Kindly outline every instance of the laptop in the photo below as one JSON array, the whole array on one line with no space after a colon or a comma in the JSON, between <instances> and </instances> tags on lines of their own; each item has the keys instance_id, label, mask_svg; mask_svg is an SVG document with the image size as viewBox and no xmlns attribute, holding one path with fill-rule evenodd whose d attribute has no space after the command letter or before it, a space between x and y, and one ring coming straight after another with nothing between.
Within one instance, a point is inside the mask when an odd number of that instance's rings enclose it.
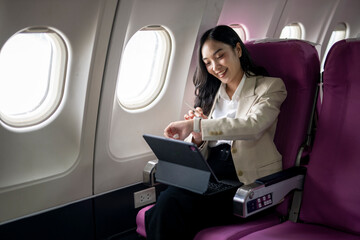
<instances>
[{"instance_id":1,"label":"laptop","mask_svg":"<svg viewBox=\"0 0 360 240\"><path fill-rule=\"evenodd\" d=\"M158 162L155 175L157 181L166 184L189 190L196 193L206 195L210 195L239 187L243 184L238 181L230 180L219 180L195 144L178 140L146 134L143 137L158 159Z\"/></svg>"}]
</instances>

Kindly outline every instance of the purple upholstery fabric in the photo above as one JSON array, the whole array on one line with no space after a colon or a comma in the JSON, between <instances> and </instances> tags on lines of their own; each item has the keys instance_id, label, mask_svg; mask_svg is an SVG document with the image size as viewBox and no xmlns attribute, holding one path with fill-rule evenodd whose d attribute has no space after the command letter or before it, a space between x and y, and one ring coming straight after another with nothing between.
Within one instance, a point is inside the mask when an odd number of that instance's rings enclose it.
<instances>
[{"instance_id":1,"label":"purple upholstery fabric","mask_svg":"<svg viewBox=\"0 0 360 240\"><path fill-rule=\"evenodd\" d=\"M245 44L255 63L266 68L270 76L278 77L282 78L286 86L288 92L288 96L282 105L279 117L274 141L283 158L283 168L294 166L297 154L300 147L304 141L309 121L316 88L319 78L320 64L317 52L314 46L299 40L289 40L285 41L257 43L251 42ZM245 224L234 225L223 227L212 228L206 229L198 233L196 237L197 240L205 240L209 239L226 240L235 239L241 236L244 236L257 229L266 228L279 222L272 221L261 218L250 222L249 225ZM287 197L285 201L277 206L277 211L282 215L287 215L291 197Z\"/></svg>"},{"instance_id":2,"label":"purple upholstery fabric","mask_svg":"<svg viewBox=\"0 0 360 240\"><path fill-rule=\"evenodd\" d=\"M146 237L145 220L145 212L149 209L155 205L153 204L148 206L147 206L141 209L140 210L137 215L136 219L137 229L136 228L137 233L141 235L142 236Z\"/></svg>"},{"instance_id":3,"label":"purple upholstery fabric","mask_svg":"<svg viewBox=\"0 0 360 240\"><path fill-rule=\"evenodd\" d=\"M328 228L316 225L306 224L300 224L287 221L283 223L267 229L253 233L241 238L238 238L238 240L300 240L359 240L360 238L359 236L357 236L343 232L336 231Z\"/></svg>"},{"instance_id":4,"label":"purple upholstery fabric","mask_svg":"<svg viewBox=\"0 0 360 240\"><path fill-rule=\"evenodd\" d=\"M300 212L300 219L305 223L296 223L286 222L243 237L241 240L270 240L293 239L297 240L304 239L348 240L353 239L360 240L360 189L358 185L360 173L360 136L359 132L360 122L360 41L344 41L334 44L327 57L324 72L324 97L314 144L311 154L304 186L302 206Z\"/></svg>"},{"instance_id":5,"label":"purple upholstery fabric","mask_svg":"<svg viewBox=\"0 0 360 240\"><path fill-rule=\"evenodd\" d=\"M320 77L320 64L318 55L315 47L308 43L298 40L283 41L253 44L248 42L246 45L255 63L266 68L270 76L282 78L286 86L288 93L287 97L281 107L281 111L279 117L274 141L283 158L283 168L293 167L300 146L305 139L315 93L316 87Z\"/></svg>"},{"instance_id":6,"label":"purple upholstery fabric","mask_svg":"<svg viewBox=\"0 0 360 240\"><path fill-rule=\"evenodd\" d=\"M324 97L316 136L306 178L300 219L309 223L315 223L350 232L360 235L360 189L359 185L360 175L360 61L360 41L348 41L343 40L335 44L329 52L324 69Z\"/></svg>"},{"instance_id":7,"label":"purple upholstery fabric","mask_svg":"<svg viewBox=\"0 0 360 240\"><path fill-rule=\"evenodd\" d=\"M253 220L239 224L230 225L226 226L222 226L214 227L203 230L197 234L194 240L236 240L245 235L276 225L280 223L278 215L272 214L267 216L266 216L259 219Z\"/></svg>"},{"instance_id":8,"label":"purple upholstery fabric","mask_svg":"<svg viewBox=\"0 0 360 240\"><path fill-rule=\"evenodd\" d=\"M283 167L287 168L294 165L299 148L305 139L317 83L319 79L320 63L318 55L315 47L303 41L297 40L289 40L285 41L256 43L252 42L246 43L246 46L255 63L266 68L270 76L282 78L286 86L288 92L288 96L282 105L274 141L279 151L283 157ZM259 223L253 222L247 224L205 229L196 236L196 240L207 239L231 239L248 234L249 232L268 227L275 224L274 219L270 216L267 223L265 219L258 219ZM140 235L145 236L144 222L138 223L143 220L145 211L140 210L137 217L138 220L137 231ZM278 210L283 216L288 212L289 201L285 201L278 206ZM211 236L218 236L216 238Z\"/></svg>"},{"instance_id":9,"label":"purple upholstery fabric","mask_svg":"<svg viewBox=\"0 0 360 240\"><path fill-rule=\"evenodd\" d=\"M281 106L281 111L279 117L274 141L283 159L283 168L285 169L294 166L297 154L301 145L305 139L316 89L320 76L320 61L315 47L308 43L298 40L287 40L285 41L258 43L251 42L246 44L250 54L256 64L265 67L270 76L283 78L288 94L286 99ZM277 206L277 211L282 215L286 215L292 198L288 197L283 203Z\"/></svg>"}]
</instances>

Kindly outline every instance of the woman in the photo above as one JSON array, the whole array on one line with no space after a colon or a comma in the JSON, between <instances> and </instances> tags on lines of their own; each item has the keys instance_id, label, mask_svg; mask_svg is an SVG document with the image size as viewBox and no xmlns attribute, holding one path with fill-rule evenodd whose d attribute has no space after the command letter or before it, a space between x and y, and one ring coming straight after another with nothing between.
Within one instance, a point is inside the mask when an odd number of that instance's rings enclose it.
<instances>
[{"instance_id":1,"label":"woman","mask_svg":"<svg viewBox=\"0 0 360 240\"><path fill-rule=\"evenodd\" d=\"M205 32L200 40L198 66L194 79L196 99L195 101L196 111L190 111L185 116L185 120L170 123L164 132L165 137L177 138L197 144L213 169L220 178L235 179L245 184L250 183L256 179L281 170L281 157L276 148L273 141L280 107L286 96L286 89L281 79L265 77L266 73L264 69L254 65L244 45L236 33L229 26L218 26ZM156 205L145 214L145 222L148 239L192 239L196 233L203 228L220 224L227 224L232 218L232 199L234 195L234 190L208 197L196 194L170 186L160 196Z\"/></svg>"}]
</instances>

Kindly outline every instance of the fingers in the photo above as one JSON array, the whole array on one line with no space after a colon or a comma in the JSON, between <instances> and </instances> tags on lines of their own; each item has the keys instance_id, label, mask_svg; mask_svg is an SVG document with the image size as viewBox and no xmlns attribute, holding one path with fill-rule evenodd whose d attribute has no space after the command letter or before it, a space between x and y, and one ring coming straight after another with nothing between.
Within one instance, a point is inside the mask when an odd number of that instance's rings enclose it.
<instances>
[{"instance_id":1,"label":"fingers","mask_svg":"<svg viewBox=\"0 0 360 240\"><path fill-rule=\"evenodd\" d=\"M198 107L194 110L196 111L192 110L189 110L187 114L184 115L184 119L187 120L193 119L196 115L196 117L206 118L208 117L204 115L203 112L202 108Z\"/></svg>"},{"instance_id":2,"label":"fingers","mask_svg":"<svg viewBox=\"0 0 360 240\"><path fill-rule=\"evenodd\" d=\"M164 132L164 136L168 138L183 140L191 133L192 129L193 126L192 121L188 121L184 120L186 121L179 121L170 123L165 129Z\"/></svg>"},{"instance_id":3,"label":"fingers","mask_svg":"<svg viewBox=\"0 0 360 240\"><path fill-rule=\"evenodd\" d=\"M179 131L174 125L173 127L174 123L170 123L165 129L164 132L164 136L168 138L179 139L180 137L179 133L177 132Z\"/></svg>"},{"instance_id":4,"label":"fingers","mask_svg":"<svg viewBox=\"0 0 360 240\"><path fill-rule=\"evenodd\" d=\"M164 131L164 136L167 138L171 138L172 136L171 132L168 128L170 127L167 127Z\"/></svg>"},{"instance_id":5,"label":"fingers","mask_svg":"<svg viewBox=\"0 0 360 240\"><path fill-rule=\"evenodd\" d=\"M189 117L192 119L195 115L195 111L193 110L189 110L188 113Z\"/></svg>"},{"instance_id":6,"label":"fingers","mask_svg":"<svg viewBox=\"0 0 360 240\"><path fill-rule=\"evenodd\" d=\"M202 108L198 107L194 110L196 110L195 113L196 116L199 117L204 118L202 119L207 119L207 117L208 116L204 115Z\"/></svg>"},{"instance_id":7,"label":"fingers","mask_svg":"<svg viewBox=\"0 0 360 240\"><path fill-rule=\"evenodd\" d=\"M178 133L173 134L168 132L164 131L164 136L167 138L179 139L180 137Z\"/></svg>"},{"instance_id":8,"label":"fingers","mask_svg":"<svg viewBox=\"0 0 360 240\"><path fill-rule=\"evenodd\" d=\"M184 119L187 120L193 119L195 116L194 111L193 110L189 110L187 114L184 115Z\"/></svg>"},{"instance_id":9,"label":"fingers","mask_svg":"<svg viewBox=\"0 0 360 240\"><path fill-rule=\"evenodd\" d=\"M198 107L195 109L197 113L202 114L203 114L203 112L202 108Z\"/></svg>"}]
</instances>

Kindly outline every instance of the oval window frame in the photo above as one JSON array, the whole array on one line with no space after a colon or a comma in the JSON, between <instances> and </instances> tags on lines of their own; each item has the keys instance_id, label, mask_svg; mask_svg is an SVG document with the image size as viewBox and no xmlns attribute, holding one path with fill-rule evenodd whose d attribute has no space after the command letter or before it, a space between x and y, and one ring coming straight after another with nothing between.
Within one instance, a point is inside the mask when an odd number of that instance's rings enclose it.
<instances>
[{"instance_id":1,"label":"oval window frame","mask_svg":"<svg viewBox=\"0 0 360 240\"><path fill-rule=\"evenodd\" d=\"M16 114L7 114L0 110L0 122L7 127L11 129L22 129L39 125L51 117L59 107L63 99L64 95L69 52L67 43L60 33L59 31L46 27L29 27L12 35L4 44L1 49L3 49L8 41L19 34L45 34L46 38L48 39L51 46L51 61L49 69L49 78L46 89L47 89L44 96L37 106L30 111ZM1 50L0 51L0 59L1 57Z\"/></svg>"},{"instance_id":2,"label":"oval window frame","mask_svg":"<svg viewBox=\"0 0 360 240\"><path fill-rule=\"evenodd\" d=\"M321 71L323 71L325 63L325 61L329 51L334 44L339 41L345 39L349 37L349 29L348 25L344 22L339 22L335 27L332 32L326 47L324 54L322 58L321 67Z\"/></svg>"},{"instance_id":3,"label":"oval window frame","mask_svg":"<svg viewBox=\"0 0 360 240\"><path fill-rule=\"evenodd\" d=\"M140 111L150 106L158 97L163 89L165 85L168 70L172 51L172 40L171 36L169 32L165 27L156 25L154 26L147 26L142 28L132 35L132 36L127 43L123 51L123 54L120 62L118 76L117 75L116 93L115 93L118 104L125 110L131 112L136 111ZM123 76L124 61L125 63L128 59L128 46L130 46L132 40L137 33L142 32L152 32L157 31L158 36L160 40L164 43L165 47L161 51L163 56L158 57L163 60L156 63L152 62L151 65L163 66L154 74L158 76L156 80L144 81L148 84L151 84L151 82L155 82L155 84L152 88L152 91L147 91L147 93L142 96L133 97L132 99L124 99L121 92L119 88L121 87L123 83L122 81L127 78ZM131 87L138 87L136 83ZM132 50L136 53L137 50ZM146 90L145 88L142 89Z\"/></svg>"},{"instance_id":4,"label":"oval window frame","mask_svg":"<svg viewBox=\"0 0 360 240\"><path fill-rule=\"evenodd\" d=\"M229 26L236 32L242 41L242 42L246 42L249 37L247 36L249 36L247 28L242 24L230 24Z\"/></svg>"},{"instance_id":5,"label":"oval window frame","mask_svg":"<svg viewBox=\"0 0 360 240\"><path fill-rule=\"evenodd\" d=\"M280 39L297 39L304 40L305 38L305 29L303 25L301 23L297 22L296 23L292 23L285 26L282 30L280 34Z\"/></svg>"}]
</instances>

